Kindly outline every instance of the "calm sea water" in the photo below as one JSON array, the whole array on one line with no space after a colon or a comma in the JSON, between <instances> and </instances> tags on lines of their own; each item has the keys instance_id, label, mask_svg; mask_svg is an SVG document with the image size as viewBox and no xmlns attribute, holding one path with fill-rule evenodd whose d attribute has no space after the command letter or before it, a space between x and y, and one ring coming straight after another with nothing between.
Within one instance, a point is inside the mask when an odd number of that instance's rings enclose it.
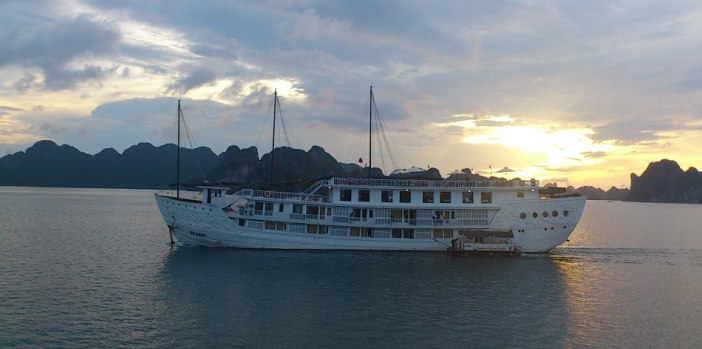
<instances>
[{"instance_id":1,"label":"calm sea water","mask_svg":"<svg viewBox=\"0 0 702 349\"><path fill-rule=\"evenodd\" d=\"M292 252L169 247L167 231L149 191L126 190L28 188L0 187L0 347L137 347L346 348L585 347L701 347L702 343L702 205L588 202L583 218L569 242L549 254L514 258L451 257L442 253Z\"/></svg>"}]
</instances>

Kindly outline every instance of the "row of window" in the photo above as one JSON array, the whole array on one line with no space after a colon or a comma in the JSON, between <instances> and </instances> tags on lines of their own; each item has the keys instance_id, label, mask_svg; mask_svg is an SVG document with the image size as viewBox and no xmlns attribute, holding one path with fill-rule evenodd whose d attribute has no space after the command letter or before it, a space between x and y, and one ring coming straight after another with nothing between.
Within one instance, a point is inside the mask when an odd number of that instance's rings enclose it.
<instances>
[{"instance_id":1,"label":"row of window","mask_svg":"<svg viewBox=\"0 0 702 349\"><path fill-rule=\"evenodd\" d=\"M341 206L326 207L298 204L292 204L292 219L304 219L312 217L315 219L325 219L325 216L332 216L358 218L374 218L374 212L377 212L376 217L383 218L425 218L440 219L473 218L487 218L487 211L482 209L462 210L418 210L416 209L364 208ZM285 211L283 203L274 203L258 201L253 204L254 209L253 213L257 215L271 216L276 205L277 209L281 213Z\"/></svg>"},{"instance_id":2,"label":"row of window","mask_svg":"<svg viewBox=\"0 0 702 349\"><path fill-rule=\"evenodd\" d=\"M450 229L442 229L424 230L417 232L413 229L407 228L379 229L360 227L331 227L323 225L307 225L305 229L297 229L297 224L294 230L288 223L282 222L266 221L262 228L269 230L282 231L301 232L305 231L310 234L316 234L325 235L330 234L331 230L337 231L337 233L331 235L339 235L355 237L393 238L411 239L420 238L418 239L441 238L453 238L453 231ZM240 220L238 224L242 226L245 224L244 220ZM339 229L344 233L338 234Z\"/></svg>"},{"instance_id":3,"label":"row of window","mask_svg":"<svg viewBox=\"0 0 702 349\"><path fill-rule=\"evenodd\" d=\"M525 212L521 212L519 216L522 220L527 218L527 214ZM555 210L554 209L551 213L552 217L557 217L559 216L559 212ZM542 216L543 218L547 218L550 214L546 211L542 211ZM564 210L562 213L564 217L566 217L570 214L568 210ZM532 218L536 218L540 215L536 212L532 212Z\"/></svg>"},{"instance_id":4,"label":"row of window","mask_svg":"<svg viewBox=\"0 0 702 349\"><path fill-rule=\"evenodd\" d=\"M438 203L452 203L452 193L449 191L438 192ZM434 203L437 192L431 191L424 191L422 194L422 203ZM411 191L407 190L399 191L399 203L411 203L412 199ZM394 202L394 191L390 190L383 190L381 193L381 202L385 202L390 203ZM370 202L370 190L366 189L359 189L357 199L360 202ZM474 202L474 193L471 191L464 191L461 196L461 202L465 204L469 204ZM352 201L352 189L340 189L340 201L344 201L348 202ZM492 192L480 192L480 203L492 203ZM518 192L517 197L524 197L524 192Z\"/></svg>"}]
</instances>

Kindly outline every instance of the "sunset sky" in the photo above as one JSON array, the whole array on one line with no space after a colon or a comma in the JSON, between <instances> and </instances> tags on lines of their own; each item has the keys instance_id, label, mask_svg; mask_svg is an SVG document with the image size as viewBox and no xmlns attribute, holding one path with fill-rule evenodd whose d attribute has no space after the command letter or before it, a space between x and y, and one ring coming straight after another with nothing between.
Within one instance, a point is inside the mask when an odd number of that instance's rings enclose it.
<instances>
[{"instance_id":1,"label":"sunset sky","mask_svg":"<svg viewBox=\"0 0 702 349\"><path fill-rule=\"evenodd\" d=\"M676 160L685 169L702 163L702 1L323 1L309 0L253 1L210 0L188 1L101 1L97 0L7 1L0 4L0 156L20 151L43 139L71 145L91 155L111 146L119 152L142 141L158 145L175 142L176 99L182 98L185 118L195 146L207 146L219 154L230 145L258 147L260 155L270 151L271 103L273 89L278 89L292 147L306 149L318 144L344 163L367 158L368 88L372 84L378 109L399 167L436 167L444 174L467 167L484 175L505 167L516 170L508 175L572 185L629 186L629 173L641 173L650 162L666 158ZM375 155L373 164L389 172L395 169L388 156Z\"/></svg>"}]
</instances>

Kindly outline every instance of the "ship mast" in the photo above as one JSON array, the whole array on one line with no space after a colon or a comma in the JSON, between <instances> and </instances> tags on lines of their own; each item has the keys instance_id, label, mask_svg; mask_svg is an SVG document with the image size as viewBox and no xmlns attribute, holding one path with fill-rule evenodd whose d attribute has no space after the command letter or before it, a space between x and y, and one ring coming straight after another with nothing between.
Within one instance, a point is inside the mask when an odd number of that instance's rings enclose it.
<instances>
[{"instance_id":1,"label":"ship mast","mask_svg":"<svg viewBox=\"0 0 702 349\"><path fill-rule=\"evenodd\" d=\"M373 99L373 94L372 85L370 86L369 103L369 153L368 172L367 176L370 180L371 175L372 163L372 117Z\"/></svg>"},{"instance_id":2,"label":"ship mast","mask_svg":"<svg viewBox=\"0 0 702 349\"><path fill-rule=\"evenodd\" d=\"M271 158L271 166L269 180L269 186L272 186L274 173L274 160L275 138L275 127L277 110L278 100L277 93L277 89L275 89L274 92L273 118L273 125Z\"/></svg>"},{"instance_id":3,"label":"ship mast","mask_svg":"<svg viewBox=\"0 0 702 349\"><path fill-rule=\"evenodd\" d=\"M180 121L182 112L181 107L181 103L180 105L181 100L179 98L178 102L177 121L177 168L176 175L177 173L176 186L176 198L178 199L180 198L179 194L180 188Z\"/></svg>"}]
</instances>

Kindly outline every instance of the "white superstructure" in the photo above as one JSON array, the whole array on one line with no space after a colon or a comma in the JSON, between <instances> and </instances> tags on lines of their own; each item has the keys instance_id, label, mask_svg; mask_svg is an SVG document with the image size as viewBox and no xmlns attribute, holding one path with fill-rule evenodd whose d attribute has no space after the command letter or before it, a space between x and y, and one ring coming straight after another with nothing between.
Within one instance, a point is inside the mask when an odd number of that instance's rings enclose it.
<instances>
[{"instance_id":1,"label":"white superstructure","mask_svg":"<svg viewBox=\"0 0 702 349\"><path fill-rule=\"evenodd\" d=\"M537 181L503 180L468 181L388 179L364 179L332 178L319 181L304 192L296 193L243 189L232 195L225 195L226 188L202 187L202 200L187 200L156 194L156 201L173 237L183 243L215 247L282 249L389 250L447 250L457 238L463 247L477 251L545 252L563 243L573 231L581 216L585 203L585 197L577 195L556 195L540 188Z\"/></svg>"}]
</instances>

